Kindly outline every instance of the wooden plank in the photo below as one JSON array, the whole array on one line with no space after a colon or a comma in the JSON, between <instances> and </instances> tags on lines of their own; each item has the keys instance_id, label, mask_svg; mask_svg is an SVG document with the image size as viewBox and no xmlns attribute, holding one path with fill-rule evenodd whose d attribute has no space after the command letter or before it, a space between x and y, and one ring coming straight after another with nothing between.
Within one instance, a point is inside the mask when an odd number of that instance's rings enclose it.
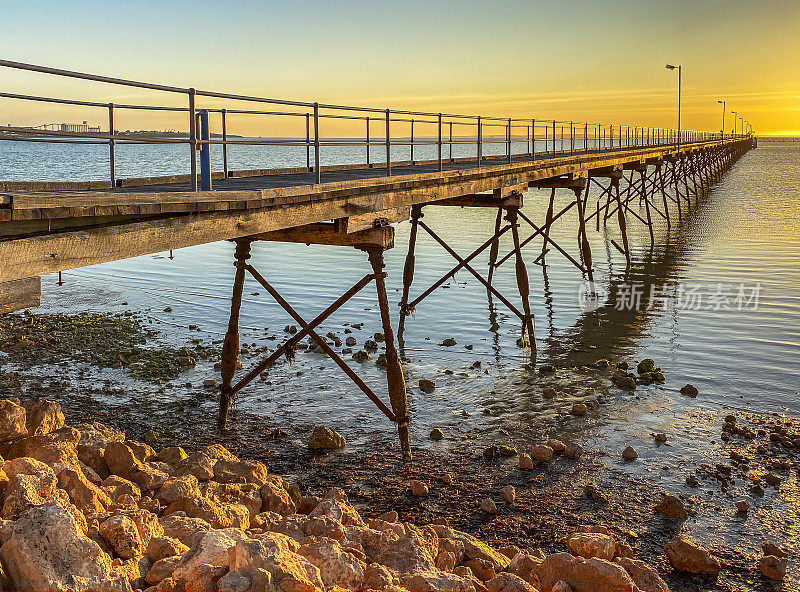
<instances>
[{"instance_id":1,"label":"wooden plank","mask_svg":"<svg viewBox=\"0 0 800 592\"><path fill-rule=\"evenodd\" d=\"M335 223L316 223L291 228L252 235L248 237L254 240L284 242L338 246L364 247L373 246L385 249L394 248L394 228L390 226L371 228L351 233L337 232Z\"/></svg>"},{"instance_id":2,"label":"wooden plank","mask_svg":"<svg viewBox=\"0 0 800 592\"><path fill-rule=\"evenodd\" d=\"M378 226L384 226L393 223L408 220L410 216L410 206L404 206L395 208L337 219L336 224L337 232L351 233Z\"/></svg>"},{"instance_id":3,"label":"wooden plank","mask_svg":"<svg viewBox=\"0 0 800 592\"><path fill-rule=\"evenodd\" d=\"M529 186L535 188L560 188L581 189L585 187L587 181L585 177L555 177L553 178L537 180L529 183Z\"/></svg>"},{"instance_id":4,"label":"wooden plank","mask_svg":"<svg viewBox=\"0 0 800 592\"><path fill-rule=\"evenodd\" d=\"M513 196L502 198L498 198L491 194L468 194L461 196L447 199L435 202L430 205L443 206L468 207L487 207L491 208L508 207L522 207L522 198Z\"/></svg>"},{"instance_id":5,"label":"wooden plank","mask_svg":"<svg viewBox=\"0 0 800 592\"><path fill-rule=\"evenodd\" d=\"M0 314L8 313L27 308L36 307L40 305L41 293L41 278L37 276L18 279L12 281L0 283Z\"/></svg>"}]
</instances>

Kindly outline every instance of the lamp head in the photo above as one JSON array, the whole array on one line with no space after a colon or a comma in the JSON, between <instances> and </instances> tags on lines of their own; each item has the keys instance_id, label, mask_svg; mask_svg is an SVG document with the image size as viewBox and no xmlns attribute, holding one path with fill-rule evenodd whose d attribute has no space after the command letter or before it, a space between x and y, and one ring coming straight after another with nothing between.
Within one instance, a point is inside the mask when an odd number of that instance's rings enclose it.
<instances>
[{"instance_id":1,"label":"lamp head","mask_svg":"<svg viewBox=\"0 0 800 592\"><path fill-rule=\"evenodd\" d=\"M726 102L722 100L720 100L716 101L720 104L724 104Z\"/></svg>"},{"instance_id":2,"label":"lamp head","mask_svg":"<svg viewBox=\"0 0 800 592\"><path fill-rule=\"evenodd\" d=\"M669 64L666 64L666 69L672 70L676 69L677 66Z\"/></svg>"}]
</instances>

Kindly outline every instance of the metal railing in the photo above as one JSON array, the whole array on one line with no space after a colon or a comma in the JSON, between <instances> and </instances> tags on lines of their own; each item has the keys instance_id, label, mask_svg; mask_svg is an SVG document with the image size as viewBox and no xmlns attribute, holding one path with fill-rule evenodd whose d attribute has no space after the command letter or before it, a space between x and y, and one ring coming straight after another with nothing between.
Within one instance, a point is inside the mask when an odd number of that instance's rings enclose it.
<instances>
[{"instance_id":1,"label":"metal railing","mask_svg":"<svg viewBox=\"0 0 800 592\"><path fill-rule=\"evenodd\" d=\"M71 71L5 60L0 60L0 67L187 96L186 107L89 101L0 92L0 98L103 109L107 111L108 132L73 132L21 127L0 127L0 139L31 142L61 142L91 144L107 144L109 148L109 177L112 185L117 185L115 147L120 144L187 144L189 148L189 173L192 190L211 189L211 145L221 145L222 151L223 176L230 176L228 147L234 145L288 146L305 149L306 171L315 173L316 184L321 182L321 150L326 147L363 146L365 150L364 166L385 167L387 176L392 174L392 166L416 164L415 147L436 146L435 159L424 161L442 171L446 162L475 161L479 166L487 161L511 162L594 152L740 138L746 135L712 132L583 122L426 112L409 110L385 109L277 99L156 84ZM187 113L188 121L186 138L157 135L131 135L115 131L114 114L122 110ZM230 139L228 133L228 115L253 115L269 117L289 117L304 120L305 138L252 138ZM320 136L320 120L360 121L364 127L364 137L331 138L325 139ZM199 98L231 102L257 103L291 109L285 110L240 109L213 105L200 108L197 103ZM409 146L409 161L392 161L392 147ZM370 148L384 146L386 162L372 162ZM453 147L474 145L474 156L454 156ZM220 134L215 138L210 129L210 114L219 115ZM504 146L497 154L484 155L486 146ZM434 133L420 136L420 126L433 126ZM397 125L407 126L408 136L397 136ZM375 123L383 134L374 135ZM198 185L198 154L201 174ZM524 151L514 150L515 145Z\"/></svg>"}]
</instances>

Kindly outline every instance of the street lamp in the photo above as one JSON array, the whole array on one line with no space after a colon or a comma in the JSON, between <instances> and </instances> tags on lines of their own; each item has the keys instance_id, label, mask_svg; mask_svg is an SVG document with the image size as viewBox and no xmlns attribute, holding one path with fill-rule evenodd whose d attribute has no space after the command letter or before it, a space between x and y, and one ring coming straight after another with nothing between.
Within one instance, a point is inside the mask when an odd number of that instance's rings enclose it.
<instances>
[{"instance_id":1,"label":"street lamp","mask_svg":"<svg viewBox=\"0 0 800 592\"><path fill-rule=\"evenodd\" d=\"M716 102L723 105L722 114L722 125L721 132L724 138L725 123L725 119L726 101L724 100L719 100Z\"/></svg>"},{"instance_id":2,"label":"street lamp","mask_svg":"<svg viewBox=\"0 0 800 592\"><path fill-rule=\"evenodd\" d=\"M676 65L666 64L666 69L671 70L678 69L678 103L677 144L680 145L681 135L681 89L682 67L681 65Z\"/></svg>"},{"instance_id":3,"label":"street lamp","mask_svg":"<svg viewBox=\"0 0 800 592\"><path fill-rule=\"evenodd\" d=\"M734 123L733 134L736 135L736 124L738 116L738 112L736 111L731 111L732 114L734 114Z\"/></svg>"}]
</instances>

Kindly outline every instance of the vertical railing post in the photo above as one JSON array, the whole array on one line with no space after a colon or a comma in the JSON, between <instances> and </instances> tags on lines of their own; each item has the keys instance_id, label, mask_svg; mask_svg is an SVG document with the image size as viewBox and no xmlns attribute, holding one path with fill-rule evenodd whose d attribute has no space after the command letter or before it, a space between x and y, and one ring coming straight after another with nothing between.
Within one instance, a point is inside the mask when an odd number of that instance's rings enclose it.
<instances>
[{"instance_id":1,"label":"vertical railing post","mask_svg":"<svg viewBox=\"0 0 800 592\"><path fill-rule=\"evenodd\" d=\"M507 156L508 164L512 163L511 137L511 118L509 118L507 125Z\"/></svg>"},{"instance_id":2,"label":"vertical railing post","mask_svg":"<svg viewBox=\"0 0 800 592\"><path fill-rule=\"evenodd\" d=\"M449 158L452 163L453 161L453 123L451 120L449 123Z\"/></svg>"},{"instance_id":3,"label":"vertical railing post","mask_svg":"<svg viewBox=\"0 0 800 592\"><path fill-rule=\"evenodd\" d=\"M442 154L442 113L438 113L438 133L437 140L438 162L438 170L441 171L443 170Z\"/></svg>"},{"instance_id":4,"label":"vertical railing post","mask_svg":"<svg viewBox=\"0 0 800 592\"><path fill-rule=\"evenodd\" d=\"M480 167L482 159L482 129L481 116L478 116L477 121L477 166Z\"/></svg>"},{"instance_id":5,"label":"vertical railing post","mask_svg":"<svg viewBox=\"0 0 800 592\"><path fill-rule=\"evenodd\" d=\"M321 168L319 126L319 106L318 102L315 102L313 108L314 145L314 161L315 183L320 185L321 181Z\"/></svg>"},{"instance_id":6,"label":"vertical railing post","mask_svg":"<svg viewBox=\"0 0 800 592\"><path fill-rule=\"evenodd\" d=\"M598 124L597 129L597 139L598 151L602 151L603 146L602 143L602 139L601 126L602 125Z\"/></svg>"},{"instance_id":7,"label":"vertical railing post","mask_svg":"<svg viewBox=\"0 0 800 592\"><path fill-rule=\"evenodd\" d=\"M584 123L584 152L588 154L588 123Z\"/></svg>"},{"instance_id":8,"label":"vertical railing post","mask_svg":"<svg viewBox=\"0 0 800 592\"><path fill-rule=\"evenodd\" d=\"M197 133L196 124L195 95L196 91L193 87L188 90L189 131L190 163L191 191L198 191L196 149L197 151Z\"/></svg>"},{"instance_id":9,"label":"vertical railing post","mask_svg":"<svg viewBox=\"0 0 800 592\"><path fill-rule=\"evenodd\" d=\"M112 137L109 140L109 171L112 187L116 185L115 162L115 150L114 127L114 104L109 102L108 107L109 135Z\"/></svg>"},{"instance_id":10,"label":"vertical railing post","mask_svg":"<svg viewBox=\"0 0 800 592\"><path fill-rule=\"evenodd\" d=\"M574 122L570 121L570 154L574 154L574 135L573 131L574 127Z\"/></svg>"},{"instance_id":11,"label":"vertical railing post","mask_svg":"<svg viewBox=\"0 0 800 592\"><path fill-rule=\"evenodd\" d=\"M200 122L200 140L202 141L199 148L200 158L200 188L204 191L210 191L212 188L210 150L210 145L209 114L207 109L202 109L198 111L198 118Z\"/></svg>"},{"instance_id":12,"label":"vertical railing post","mask_svg":"<svg viewBox=\"0 0 800 592\"><path fill-rule=\"evenodd\" d=\"M306 153L306 166L307 172L311 172L311 164L310 155L311 149L310 126L310 115L307 111L305 114L305 131Z\"/></svg>"},{"instance_id":13,"label":"vertical railing post","mask_svg":"<svg viewBox=\"0 0 800 592\"><path fill-rule=\"evenodd\" d=\"M390 125L390 113L389 109L385 109L385 137L386 159L386 166L387 176L391 176L391 154Z\"/></svg>"},{"instance_id":14,"label":"vertical railing post","mask_svg":"<svg viewBox=\"0 0 800 592\"><path fill-rule=\"evenodd\" d=\"M526 126L526 152L528 155L532 154L531 147L531 128L530 126Z\"/></svg>"},{"instance_id":15,"label":"vertical railing post","mask_svg":"<svg viewBox=\"0 0 800 592\"><path fill-rule=\"evenodd\" d=\"M552 128L553 152L554 157L556 153L556 122L557 121L553 120Z\"/></svg>"},{"instance_id":16,"label":"vertical railing post","mask_svg":"<svg viewBox=\"0 0 800 592\"><path fill-rule=\"evenodd\" d=\"M368 115L366 118L366 132L365 136L366 142L366 162L367 168L371 168L370 155L370 118Z\"/></svg>"},{"instance_id":17,"label":"vertical railing post","mask_svg":"<svg viewBox=\"0 0 800 592\"><path fill-rule=\"evenodd\" d=\"M414 120L412 117L411 122L410 145L410 160L412 165L416 164L415 163L414 158L414 143L415 139L414 134Z\"/></svg>"},{"instance_id":18,"label":"vertical railing post","mask_svg":"<svg viewBox=\"0 0 800 592\"><path fill-rule=\"evenodd\" d=\"M222 108L221 113L222 143L223 157L223 169L224 177L227 178L229 169L228 166L228 151L227 134L226 109ZM307 141L308 139L308 117L306 117L306 125Z\"/></svg>"},{"instance_id":19,"label":"vertical railing post","mask_svg":"<svg viewBox=\"0 0 800 592\"><path fill-rule=\"evenodd\" d=\"M531 160L535 160L535 148L536 134L535 119L531 119Z\"/></svg>"}]
</instances>

